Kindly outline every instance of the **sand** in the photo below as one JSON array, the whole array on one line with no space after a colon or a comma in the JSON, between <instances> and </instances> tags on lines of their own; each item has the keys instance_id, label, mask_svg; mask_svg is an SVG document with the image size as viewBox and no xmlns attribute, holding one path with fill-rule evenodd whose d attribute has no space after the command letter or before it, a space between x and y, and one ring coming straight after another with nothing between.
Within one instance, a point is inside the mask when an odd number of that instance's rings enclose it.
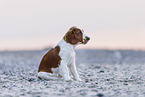
<instances>
[{"instance_id":1,"label":"sand","mask_svg":"<svg viewBox=\"0 0 145 97\"><path fill-rule=\"evenodd\" d=\"M43 51L28 51L10 52L6 51L4 52L0 52L0 97L145 97L145 51L123 50L76 50L76 62L78 71L80 75L83 80L82 82L72 81L63 81L62 79L56 80L51 80L47 81L38 79L37 76L37 71L39 63L42 57L47 51L45 50Z\"/></svg>"}]
</instances>

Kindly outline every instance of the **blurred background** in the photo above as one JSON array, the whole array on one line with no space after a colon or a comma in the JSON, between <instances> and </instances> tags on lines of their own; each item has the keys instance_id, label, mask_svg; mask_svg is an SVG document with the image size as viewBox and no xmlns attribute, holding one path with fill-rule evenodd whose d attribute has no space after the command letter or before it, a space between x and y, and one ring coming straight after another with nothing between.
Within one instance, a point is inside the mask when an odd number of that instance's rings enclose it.
<instances>
[{"instance_id":1,"label":"blurred background","mask_svg":"<svg viewBox=\"0 0 145 97\"><path fill-rule=\"evenodd\" d=\"M78 46L77 49L126 49L145 50L145 0L0 0L0 51L13 50L40 50L48 47L55 46L59 42L70 27L75 26L80 27L78 28L84 29L85 32L91 39L86 46Z\"/></svg>"}]
</instances>

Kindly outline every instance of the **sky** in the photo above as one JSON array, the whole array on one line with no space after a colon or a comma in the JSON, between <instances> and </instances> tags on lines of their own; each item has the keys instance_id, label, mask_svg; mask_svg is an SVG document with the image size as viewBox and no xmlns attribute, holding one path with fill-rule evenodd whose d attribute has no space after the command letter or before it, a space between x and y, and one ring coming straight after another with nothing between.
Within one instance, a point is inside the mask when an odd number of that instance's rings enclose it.
<instances>
[{"instance_id":1,"label":"sky","mask_svg":"<svg viewBox=\"0 0 145 97\"><path fill-rule=\"evenodd\" d=\"M46 48L51 46L55 46L59 42L70 27L75 26L80 27L78 28L84 29L86 35L88 35L91 39L88 44L79 46L76 48L87 49L141 49L145 50L145 0L0 0L0 51L7 50L37 50Z\"/></svg>"}]
</instances>

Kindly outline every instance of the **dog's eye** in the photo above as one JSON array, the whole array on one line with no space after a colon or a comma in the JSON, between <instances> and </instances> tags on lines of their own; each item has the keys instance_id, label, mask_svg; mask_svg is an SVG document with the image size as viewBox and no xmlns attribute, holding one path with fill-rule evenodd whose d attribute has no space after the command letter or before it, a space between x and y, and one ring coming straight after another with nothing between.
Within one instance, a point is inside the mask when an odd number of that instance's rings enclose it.
<instances>
[{"instance_id":1,"label":"dog's eye","mask_svg":"<svg viewBox=\"0 0 145 97\"><path fill-rule=\"evenodd\" d=\"M81 34L81 32L78 32L78 34Z\"/></svg>"}]
</instances>

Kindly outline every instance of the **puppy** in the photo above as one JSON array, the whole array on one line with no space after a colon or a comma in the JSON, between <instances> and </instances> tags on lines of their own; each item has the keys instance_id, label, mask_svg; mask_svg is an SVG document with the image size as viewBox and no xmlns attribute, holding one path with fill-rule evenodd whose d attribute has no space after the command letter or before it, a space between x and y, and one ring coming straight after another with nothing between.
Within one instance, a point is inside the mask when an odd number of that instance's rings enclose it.
<instances>
[{"instance_id":1,"label":"puppy","mask_svg":"<svg viewBox=\"0 0 145 97\"><path fill-rule=\"evenodd\" d=\"M53 48L48 51L43 57L40 63L38 71L38 76L40 79L44 79L49 80L54 78L55 77L61 77L65 80L71 80L70 74L69 74L71 71L71 73L74 77L75 80L80 81L82 81L81 80L77 71L75 61L75 54L74 50L77 45L80 44L85 44L91 39L82 32L84 31L76 27L71 27L60 42ZM70 72L68 71L70 70Z\"/></svg>"}]
</instances>

